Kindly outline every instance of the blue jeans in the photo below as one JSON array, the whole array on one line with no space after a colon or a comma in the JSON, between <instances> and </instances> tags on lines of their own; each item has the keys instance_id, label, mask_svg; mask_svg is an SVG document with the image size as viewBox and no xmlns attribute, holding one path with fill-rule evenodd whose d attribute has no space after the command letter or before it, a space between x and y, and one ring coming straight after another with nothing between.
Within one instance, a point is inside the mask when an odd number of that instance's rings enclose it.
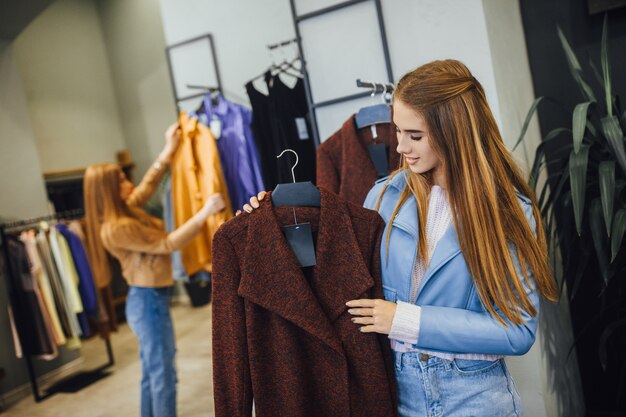
<instances>
[{"instance_id":1,"label":"blue jeans","mask_svg":"<svg viewBox=\"0 0 626 417\"><path fill-rule=\"evenodd\" d=\"M456 359L452 361L414 352L403 353L395 352L395 369L398 388L400 417L505 417L522 416L521 400L503 360L489 361Z\"/></svg>"},{"instance_id":2,"label":"blue jeans","mask_svg":"<svg viewBox=\"0 0 626 417\"><path fill-rule=\"evenodd\" d=\"M169 304L171 288L149 288L130 286L126 304L126 317L130 327L139 339L140 355L142 367L141 392L141 417L176 417L176 395L175 344L173 326L169 308Z\"/></svg>"}]
</instances>

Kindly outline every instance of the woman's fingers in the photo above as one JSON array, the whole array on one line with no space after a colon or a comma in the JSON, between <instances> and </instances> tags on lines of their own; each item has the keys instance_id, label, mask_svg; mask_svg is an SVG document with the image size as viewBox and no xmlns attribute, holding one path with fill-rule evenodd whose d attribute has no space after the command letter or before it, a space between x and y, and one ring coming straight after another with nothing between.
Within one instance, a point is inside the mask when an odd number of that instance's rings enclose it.
<instances>
[{"instance_id":1,"label":"woman's fingers","mask_svg":"<svg viewBox=\"0 0 626 417\"><path fill-rule=\"evenodd\" d=\"M360 316L371 316L375 313L374 312L373 308L352 308L354 309L349 309L348 312L353 315Z\"/></svg>"},{"instance_id":2,"label":"woman's fingers","mask_svg":"<svg viewBox=\"0 0 626 417\"><path fill-rule=\"evenodd\" d=\"M373 317L355 317L350 320L353 322L353 323L365 325L372 325L376 322L375 321Z\"/></svg>"},{"instance_id":3,"label":"woman's fingers","mask_svg":"<svg viewBox=\"0 0 626 417\"><path fill-rule=\"evenodd\" d=\"M358 300L351 300L345 304L351 308L347 312L355 317L351 319L354 323L364 325L358 329L365 333L374 332L384 334L389 334L397 306L395 303L386 301L381 299L362 299Z\"/></svg>"},{"instance_id":4,"label":"woman's fingers","mask_svg":"<svg viewBox=\"0 0 626 417\"><path fill-rule=\"evenodd\" d=\"M241 210L237 210L235 214L237 216L241 214L243 212Z\"/></svg>"},{"instance_id":5,"label":"woman's fingers","mask_svg":"<svg viewBox=\"0 0 626 417\"><path fill-rule=\"evenodd\" d=\"M264 199L267 193L266 191L262 191L258 193L258 200L261 201Z\"/></svg>"},{"instance_id":6,"label":"woman's fingers","mask_svg":"<svg viewBox=\"0 0 626 417\"><path fill-rule=\"evenodd\" d=\"M256 196L254 196L250 198L250 205L255 209L259 207L259 201Z\"/></svg>"},{"instance_id":7,"label":"woman's fingers","mask_svg":"<svg viewBox=\"0 0 626 417\"><path fill-rule=\"evenodd\" d=\"M379 300L375 299L360 299L356 300L352 300L347 302L346 305L349 307L374 307Z\"/></svg>"},{"instance_id":8,"label":"woman's fingers","mask_svg":"<svg viewBox=\"0 0 626 417\"><path fill-rule=\"evenodd\" d=\"M243 206L243 210L248 213L250 213L254 210L253 209L250 204L246 204Z\"/></svg>"}]
</instances>

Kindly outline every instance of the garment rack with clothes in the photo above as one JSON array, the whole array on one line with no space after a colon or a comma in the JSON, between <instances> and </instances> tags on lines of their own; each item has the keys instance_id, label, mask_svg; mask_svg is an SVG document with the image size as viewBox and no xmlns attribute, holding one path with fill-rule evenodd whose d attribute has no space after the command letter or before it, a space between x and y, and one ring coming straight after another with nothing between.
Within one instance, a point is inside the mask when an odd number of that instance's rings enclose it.
<instances>
[{"instance_id":1,"label":"garment rack with clothes","mask_svg":"<svg viewBox=\"0 0 626 417\"><path fill-rule=\"evenodd\" d=\"M80 373L56 383L47 388L45 393L41 393L40 389L34 369L33 362L30 354L24 353L24 357L34 398L36 402L40 402L48 398L57 392L61 391L60 387L71 385L73 389L80 389L108 375L104 370L114 365L114 357L109 335L104 338L107 354L107 362L93 370ZM80 218L84 216L84 212L81 208L76 210L70 210L50 215L10 222L0 224L0 243L2 246L2 252L4 264L7 276L5 282L8 291L9 305L13 306L17 297L16 293L17 289L13 287L11 278L15 275L11 264L9 260L10 254L7 240L7 236L19 232L37 225L42 221L59 220L70 220ZM18 331L18 337L23 347L24 344L23 337Z\"/></svg>"}]
</instances>

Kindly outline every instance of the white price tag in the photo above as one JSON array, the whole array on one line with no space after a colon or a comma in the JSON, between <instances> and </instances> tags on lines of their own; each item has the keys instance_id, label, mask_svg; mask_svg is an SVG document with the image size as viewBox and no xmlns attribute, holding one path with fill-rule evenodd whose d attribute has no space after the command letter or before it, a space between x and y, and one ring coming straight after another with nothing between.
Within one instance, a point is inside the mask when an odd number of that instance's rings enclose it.
<instances>
[{"instance_id":1,"label":"white price tag","mask_svg":"<svg viewBox=\"0 0 626 417\"><path fill-rule=\"evenodd\" d=\"M299 118L295 118L295 121L298 133L298 136L300 140L307 140L309 139L309 135L305 119L301 117L297 117Z\"/></svg>"},{"instance_id":2,"label":"white price tag","mask_svg":"<svg viewBox=\"0 0 626 417\"><path fill-rule=\"evenodd\" d=\"M222 130L222 123L219 119L215 118L213 118L210 123L209 127L215 139L218 140L221 138Z\"/></svg>"}]
</instances>

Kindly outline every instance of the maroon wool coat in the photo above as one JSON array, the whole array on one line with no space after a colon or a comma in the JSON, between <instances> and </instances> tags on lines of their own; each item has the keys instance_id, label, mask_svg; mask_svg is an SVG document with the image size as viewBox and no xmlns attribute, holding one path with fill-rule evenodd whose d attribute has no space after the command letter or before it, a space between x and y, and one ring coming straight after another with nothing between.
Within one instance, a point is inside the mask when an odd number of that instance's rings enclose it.
<instances>
[{"instance_id":1,"label":"maroon wool coat","mask_svg":"<svg viewBox=\"0 0 626 417\"><path fill-rule=\"evenodd\" d=\"M379 178L368 153L367 146L374 143L383 143L389 146L389 168L390 172L395 170L399 167L400 157L396 150L398 144L396 135L392 124L382 124L376 125L378 138L374 140L370 126L357 130L354 115L344 123L341 128L319 146L316 155L317 162L316 175L318 186L329 190L341 196L348 201L358 205L362 205L369 191L374 185L375 181Z\"/></svg>"},{"instance_id":2,"label":"maroon wool coat","mask_svg":"<svg viewBox=\"0 0 626 417\"><path fill-rule=\"evenodd\" d=\"M345 303L349 300L363 298L383 298L379 248L384 223L377 213L352 204L329 192L321 189L321 208L295 208L299 224L308 222L317 233L316 256L317 265L305 276L280 229L281 225L294 224L292 207L272 207L271 198L265 198L253 213L239 216L223 225L215 235L213 243L213 365L215 413L217 417L250 417L253 399L257 417L375 417L397 416L396 389L392 355L388 338L374 333L361 333L358 326L352 322Z\"/></svg>"}]
</instances>

